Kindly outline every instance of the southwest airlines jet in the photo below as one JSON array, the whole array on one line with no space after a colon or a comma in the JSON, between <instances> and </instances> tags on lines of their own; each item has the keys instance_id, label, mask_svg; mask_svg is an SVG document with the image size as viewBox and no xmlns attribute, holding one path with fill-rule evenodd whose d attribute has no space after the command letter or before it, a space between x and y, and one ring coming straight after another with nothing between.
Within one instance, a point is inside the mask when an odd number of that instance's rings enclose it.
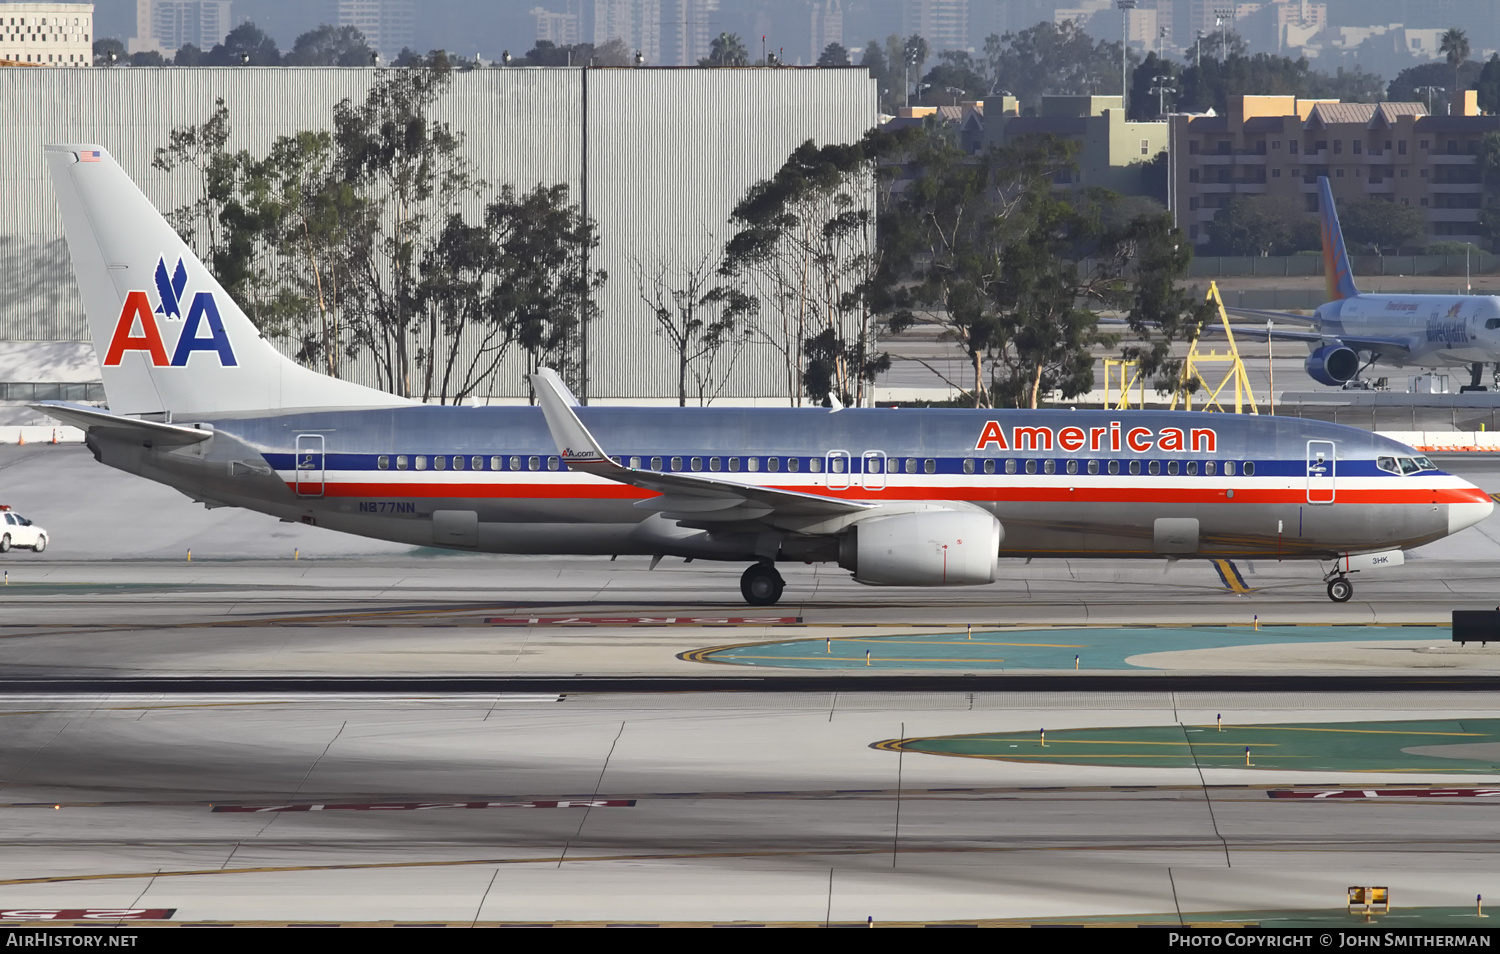
<instances>
[{"instance_id":1,"label":"southwest airlines jet","mask_svg":"<svg viewBox=\"0 0 1500 954\"><path fill-rule=\"evenodd\" d=\"M1305 341L1312 352L1305 361L1306 372L1319 383L1337 387L1357 379L1360 373L1373 364L1427 368L1469 366L1473 380L1462 390L1486 390L1480 383L1485 364L1500 362L1500 297L1460 295L1361 295L1353 281L1351 265L1328 180L1320 176L1320 224L1328 302L1317 308L1312 316L1234 309L1235 313L1311 325L1310 332L1272 331L1274 339ZM1265 329L1236 327L1236 333L1265 338Z\"/></svg>"},{"instance_id":2,"label":"southwest airlines jet","mask_svg":"<svg viewBox=\"0 0 1500 954\"><path fill-rule=\"evenodd\" d=\"M311 371L276 352L103 148L71 144L46 150L109 404L108 410L51 401L36 406L87 431L86 443L100 462L174 487L208 506L238 506L293 521L414 545L486 552L665 556L745 562L741 593L752 605L774 605L784 592L778 561L836 562L863 584L899 586L983 585L997 579L999 557L1238 558L1322 560L1331 599L1350 599L1350 572L1401 564L1404 551L1467 528L1492 513L1490 497L1402 444L1350 427L1282 418L1191 413L1042 410L726 409L584 407L550 370L532 377L541 407L431 407Z\"/></svg>"}]
</instances>

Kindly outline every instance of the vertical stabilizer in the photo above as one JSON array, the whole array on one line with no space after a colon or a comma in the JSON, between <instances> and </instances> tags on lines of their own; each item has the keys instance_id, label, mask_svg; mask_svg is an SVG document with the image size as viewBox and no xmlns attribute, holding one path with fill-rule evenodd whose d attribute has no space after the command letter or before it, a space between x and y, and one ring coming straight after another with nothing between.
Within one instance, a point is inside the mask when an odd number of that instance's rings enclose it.
<instances>
[{"instance_id":1,"label":"vertical stabilizer","mask_svg":"<svg viewBox=\"0 0 1500 954\"><path fill-rule=\"evenodd\" d=\"M260 333L104 148L91 145L47 145L46 155L56 192L72 261L111 410L117 414L199 413L410 404L394 395L322 375L283 357Z\"/></svg>"},{"instance_id":2,"label":"vertical stabilizer","mask_svg":"<svg viewBox=\"0 0 1500 954\"><path fill-rule=\"evenodd\" d=\"M1337 301L1359 295L1353 281L1352 269L1328 179L1319 176L1320 212L1320 227L1328 301Z\"/></svg>"}]
</instances>

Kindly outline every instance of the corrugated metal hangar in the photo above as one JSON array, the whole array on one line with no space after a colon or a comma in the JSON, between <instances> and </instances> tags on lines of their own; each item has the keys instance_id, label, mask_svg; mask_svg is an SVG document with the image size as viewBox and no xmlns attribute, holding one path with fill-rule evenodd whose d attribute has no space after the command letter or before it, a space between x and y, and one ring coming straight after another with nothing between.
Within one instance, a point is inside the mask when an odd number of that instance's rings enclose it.
<instances>
[{"instance_id":1,"label":"corrugated metal hangar","mask_svg":"<svg viewBox=\"0 0 1500 954\"><path fill-rule=\"evenodd\" d=\"M482 69L457 73L434 115L464 135L463 152L477 175L493 187L564 183L597 223L601 244L591 261L610 276L598 299L602 316L588 327L586 389L591 398L661 398L676 394L676 359L639 294L635 274L642 262L698 260L721 249L729 236L728 214L748 186L773 174L797 145L810 139L820 144L855 141L876 123L874 83L863 69L598 69ZM156 148L166 145L172 128L206 121L221 96L230 112L230 148L262 156L276 137L305 129L331 129L333 109L343 99L361 102L377 74L372 69L232 68L0 69L0 318L0 341L84 341L86 326L42 157L44 143L97 142L106 147L163 212L198 199L199 185L189 172L164 173L150 166ZM750 345L740 354L724 398L785 397L784 361L769 345ZM495 376L494 397L524 395L519 354L513 371Z\"/></svg>"}]
</instances>

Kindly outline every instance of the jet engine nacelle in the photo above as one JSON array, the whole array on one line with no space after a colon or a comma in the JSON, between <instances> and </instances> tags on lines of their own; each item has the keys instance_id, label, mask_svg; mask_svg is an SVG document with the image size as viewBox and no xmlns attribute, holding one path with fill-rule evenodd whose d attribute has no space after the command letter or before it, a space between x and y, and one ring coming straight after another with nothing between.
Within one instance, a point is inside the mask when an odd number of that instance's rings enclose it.
<instances>
[{"instance_id":1,"label":"jet engine nacelle","mask_svg":"<svg viewBox=\"0 0 1500 954\"><path fill-rule=\"evenodd\" d=\"M990 514L976 511L944 511L936 510L870 518L859 522L840 539L839 565L854 572L856 582L875 585L910 586L975 585L990 583L996 579L998 551L1004 535L1000 522Z\"/></svg>"},{"instance_id":2,"label":"jet engine nacelle","mask_svg":"<svg viewBox=\"0 0 1500 954\"><path fill-rule=\"evenodd\" d=\"M1357 353L1348 347L1340 345L1328 345L1319 348L1311 353L1306 360L1305 367L1308 374L1316 381L1324 385L1339 386L1353 378L1359 370L1359 361Z\"/></svg>"}]
</instances>

